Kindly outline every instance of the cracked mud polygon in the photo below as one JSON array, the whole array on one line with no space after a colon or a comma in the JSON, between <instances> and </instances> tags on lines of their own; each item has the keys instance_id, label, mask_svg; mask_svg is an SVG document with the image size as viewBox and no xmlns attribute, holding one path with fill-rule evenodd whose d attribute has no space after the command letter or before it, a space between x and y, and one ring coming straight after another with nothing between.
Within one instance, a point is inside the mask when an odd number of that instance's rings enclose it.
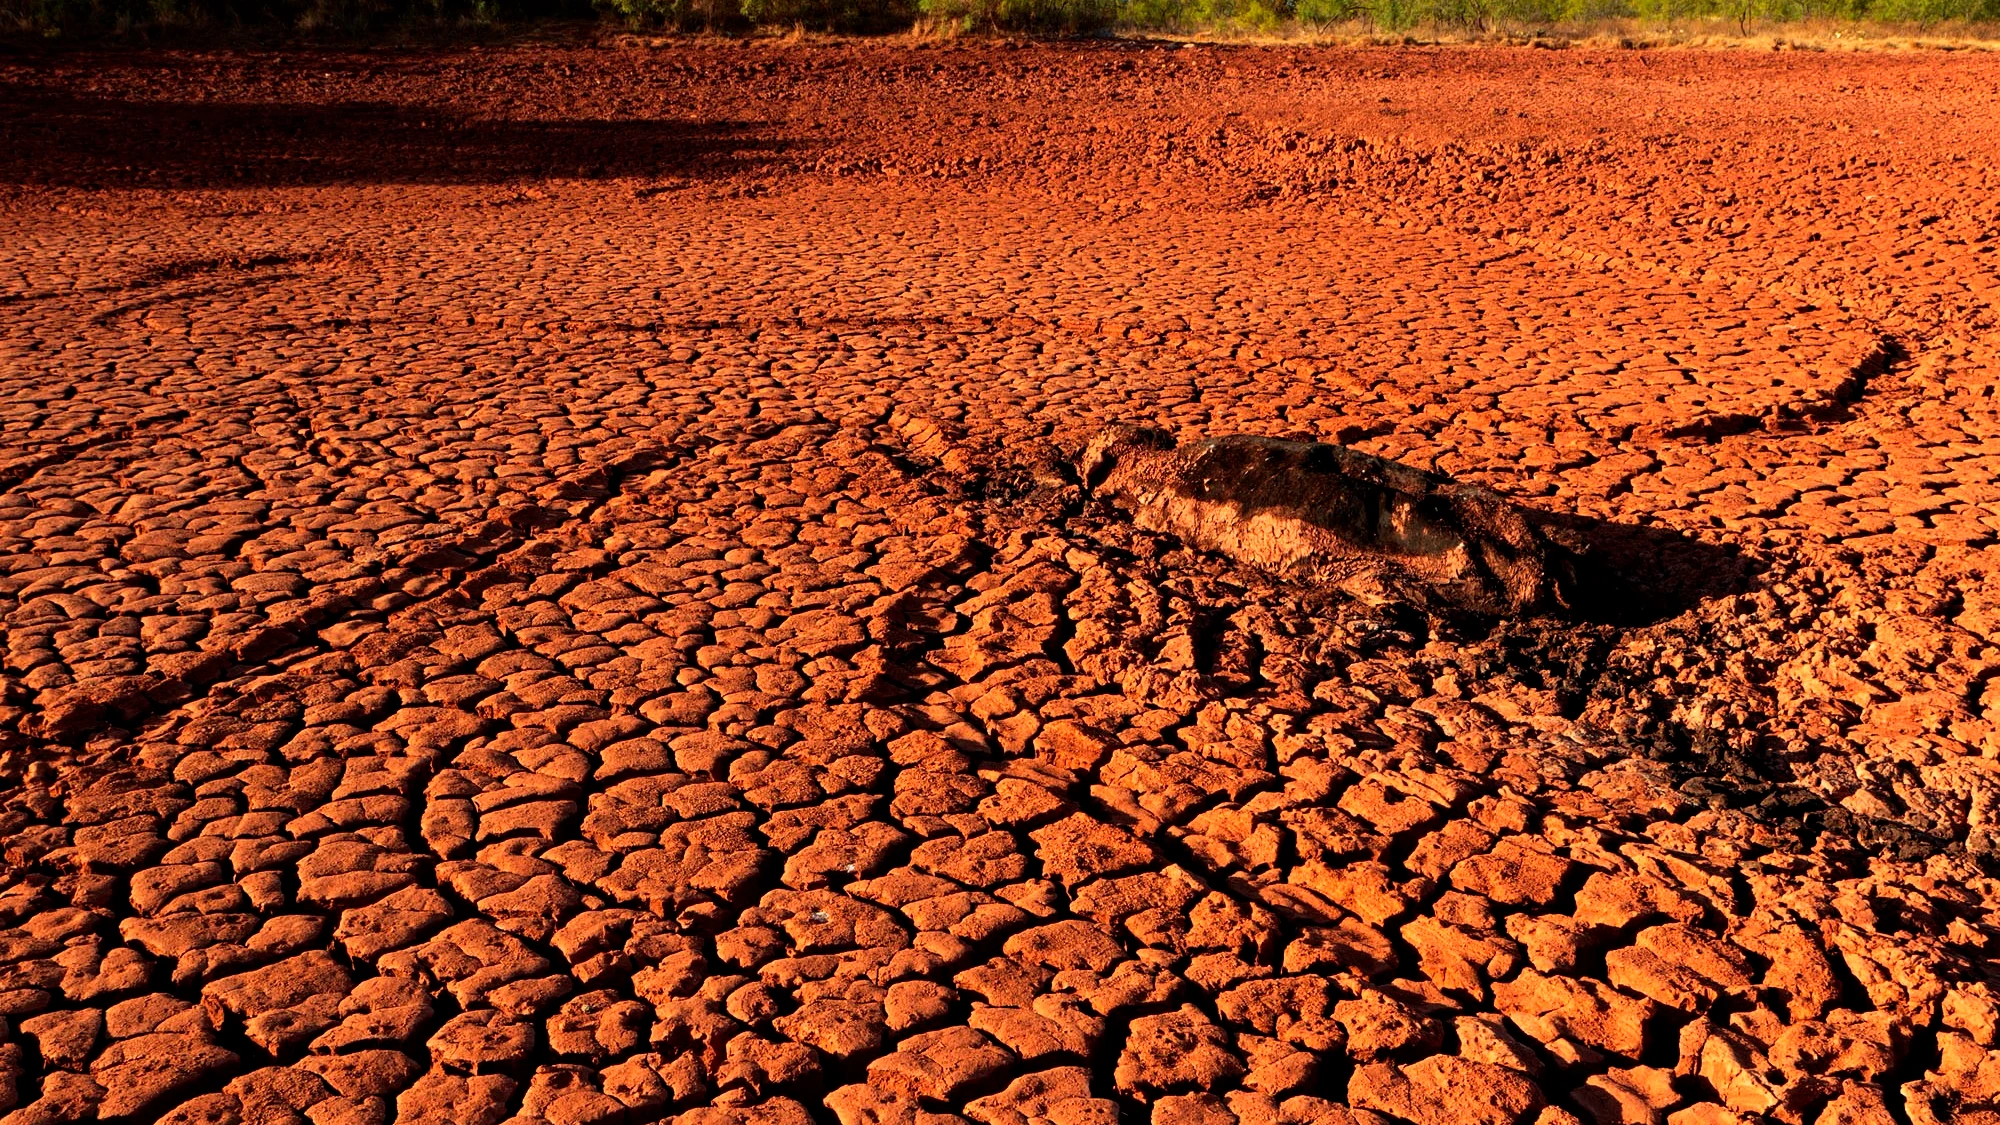
<instances>
[{"instance_id":1,"label":"cracked mud polygon","mask_svg":"<svg viewBox=\"0 0 2000 1125\"><path fill-rule=\"evenodd\" d=\"M2000 692L1996 326L2000 64L1985 54L687 42L657 47L20 53L0 58L0 873L0 1121L776 1125L1291 1125L1994 1121L2000 1114L1995 833ZM1092 436L1118 426L1341 445L1492 494L1592 568L1595 598L1467 606L1272 569L1223 540L1190 546L1094 491L1077 467Z\"/></svg>"}]
</instances>

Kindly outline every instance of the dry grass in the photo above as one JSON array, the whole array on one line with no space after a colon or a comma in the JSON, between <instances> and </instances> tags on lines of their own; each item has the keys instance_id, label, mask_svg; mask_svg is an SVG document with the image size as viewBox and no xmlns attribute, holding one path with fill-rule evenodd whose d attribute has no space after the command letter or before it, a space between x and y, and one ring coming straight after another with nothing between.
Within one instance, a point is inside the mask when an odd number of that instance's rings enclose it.
<instances>
[{"instance_id":1,"label":"dry grass","mask_svg":"<svg viewBox=\"0 0 2000 1125\"><path fill-rule=\"evenodd\" d=\"M2000 50L2000 23L1943 23L1928 27L1856 21L1814 20L1751 23L1746 30L1724 17L1683 19L1671 22L1619 19L1532 27L1524 25L1482 28L1424 24L1404 32L1388 32L1364 18L1330 25L1288 20L1274 29L1222 24L1170 31L1140 27L1118 27L1120 37L1178 43L1289 46L1490 46L1546 48L1739 50L1744 51L1843 51Z\"/></svg>"}]
</instances>

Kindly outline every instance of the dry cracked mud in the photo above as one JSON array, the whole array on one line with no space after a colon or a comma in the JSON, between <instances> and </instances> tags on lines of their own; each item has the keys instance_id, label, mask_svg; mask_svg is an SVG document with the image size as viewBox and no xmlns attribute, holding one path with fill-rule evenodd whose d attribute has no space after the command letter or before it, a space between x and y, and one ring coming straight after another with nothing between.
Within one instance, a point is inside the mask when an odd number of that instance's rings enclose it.
<instances>
[{"instance_id":1,"label":"dry cracked mud","mask_svg":"<svg viewBox=\"0 0 2000 1125\"><path fill-rule=\"evenodd\" d=\"M1289 1125L1992 1121L2000 1117L1998 489L2000 64L1992 56L696 43L664 47L0 56L0 925L0 1108L6 1121L774 1125ZM1631 590L1612 614L1479 616L1352 598L1192 549L1084 493L1071 467L1088 436L1114 424L1334 442L1491 490L1584 542Z\"/></svg>"}]
</instances>

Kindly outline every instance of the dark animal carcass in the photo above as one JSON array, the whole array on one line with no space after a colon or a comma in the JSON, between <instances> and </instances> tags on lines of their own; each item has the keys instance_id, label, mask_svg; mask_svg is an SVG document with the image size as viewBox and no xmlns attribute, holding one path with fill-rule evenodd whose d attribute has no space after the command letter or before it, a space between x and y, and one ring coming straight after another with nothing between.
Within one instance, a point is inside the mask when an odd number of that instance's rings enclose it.
<instances>
[{"instance_id":1,"label":"dark animal carcass","mask_svg":"<svg viewBox=\"0 0 2000 1125\"><path fill-rule=\"evenodd\" d=\"M1437 602L1479 613L1517 615L1573 609L1579 557L1529 521L1521 509L1496 493L1337 445L1230 435L1181 446L1160 430L1121 426L1104 430L1086 445L1079 468L1086 490L1130 514L1136 524L1292 580L1335 585L1363 600Z\"/></svg>"}]
</instances>

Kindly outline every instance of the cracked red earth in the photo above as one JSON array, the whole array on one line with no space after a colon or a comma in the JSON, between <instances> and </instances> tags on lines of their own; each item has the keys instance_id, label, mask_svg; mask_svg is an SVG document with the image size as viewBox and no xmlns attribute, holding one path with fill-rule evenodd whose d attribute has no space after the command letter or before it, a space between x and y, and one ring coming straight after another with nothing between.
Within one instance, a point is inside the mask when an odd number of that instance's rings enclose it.
<instances>
[{"instance_id":1,"label":"cracked red earth","mask_svg":"<svg viewBox=\"0 0 2000 1125\"><path fill-rule=\"evenodd\" d=\"M0 676L0 1106L7 1122L675 1122L685 1125L1256 1125L1992 1121L2000 1112L1994 837L2000 613L1994 474L2000 64L1983 55L712 44L616 49L10 55L0 61L0 604L7 650ZM1494 490L1587 544L1627 585L1614 613L1484 620L1289 583L1149 531L1077 488L1074 457L1107 424L1338 442Z\"/></svg>"}]
</instances>

